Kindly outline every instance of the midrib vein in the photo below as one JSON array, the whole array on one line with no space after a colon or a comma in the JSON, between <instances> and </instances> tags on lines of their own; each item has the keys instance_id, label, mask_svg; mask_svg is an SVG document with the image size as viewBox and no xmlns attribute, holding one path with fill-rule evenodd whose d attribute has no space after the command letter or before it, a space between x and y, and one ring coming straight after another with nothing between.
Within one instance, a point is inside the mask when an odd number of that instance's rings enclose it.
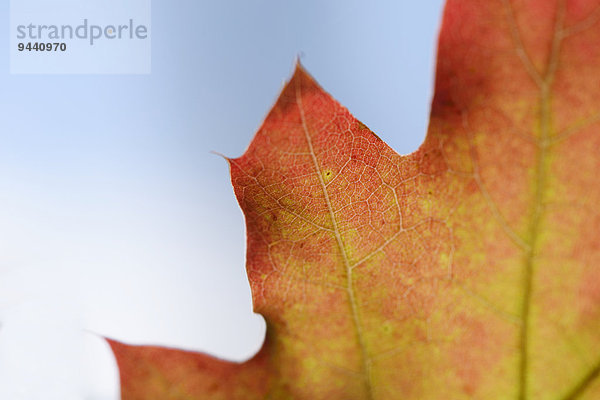
<instances>
[{"instance_id":1,"label":"midrib vein","mask_svg":"<svg viewBox=\"0 0 600 400\"><path fill-rule=\"evenodd\" d=\"M317 174L327 207L333 228L333 232L345 267L347 281L346 290L351 308L352 317L361 353L362 365L367 395L367 399L373 399L371 376L371 362L367 351L354 290L352 271L346 249L341 237L338 225L325 182L322 175L322 171L317 159L307 125L301 96L300 81L296 85L296 100L299 110L303 129L313 164Z\"/></svg>"},{"instance_id":2,"label":"midrib vein","mask_svg":"<svg viewBox=\"0 0 600 400\"><path fill-rule=\"evenodd\" d=\"M544 195L547 187L548 172L547 167L547 161L551 127L551 93L558 61L558 56L562 37L561 33L564 20L565 8L564 1L559 1L550 53L544 77L540 85L539 108L539 121L540 133L537 145L537 157L534 178L534 195L532 209L532 215L528 229L529 242L524 259L523 286L523 301L521 309L520 351L519 376L519 385L518 400L527 400L528 392L528 383L530 340L530 330L531 308L534 273L534 260L538 245L540 227L543 214Z\"/></svg>"},{"instance_id":3,"label":"midrib vein","mask_svg":"<svg viewBox=\"0 0 600 400\"><path fill-rule=\"evenodd\" d=\"M546 185L547 173L545 164L547 155L547 149L542 146L538 149L536 168L534 178L535 185L534 194L533 214L528 229L528 235L529 239L524 261L523 290L523 299L521 310L520 351L521 356L519 368L519 392L518 399L523 400L527 398L527 378L529 363L529 334L530 314L533 280L534 271L533 270L535 253L537 249L540 225L543 211L542 207L544 192ZM542 93L541 107L541 138L547 137L547 125L546 104L548 101L546 94Z\"/></svg>"}]
</instances>

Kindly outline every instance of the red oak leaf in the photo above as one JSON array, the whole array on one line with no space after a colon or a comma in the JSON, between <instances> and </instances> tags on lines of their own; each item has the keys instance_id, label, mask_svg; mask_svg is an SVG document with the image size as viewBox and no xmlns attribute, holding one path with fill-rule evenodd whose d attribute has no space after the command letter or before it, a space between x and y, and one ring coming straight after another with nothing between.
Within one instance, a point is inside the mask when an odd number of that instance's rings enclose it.
<instances>
[{"instance_id":1,"label":"red oak leaf","mask_svg":"<svg viewBox=\"0 0 600 400\"><path fill-rule=\"evenodd\" d=\"M110 341L121 371L123 400L179 399L600 399L600 182L600 2L596 0L448 0L439 41L436 87L427 139L414 154L399 156L328 94L299 65L244 156L228 160L235 192L246 219L248 238L247 270L255 309L267 322L267 339L261 352L249 362L237 364L194 353L153 347L136 347Z\"/></svg>"}]
</instances>

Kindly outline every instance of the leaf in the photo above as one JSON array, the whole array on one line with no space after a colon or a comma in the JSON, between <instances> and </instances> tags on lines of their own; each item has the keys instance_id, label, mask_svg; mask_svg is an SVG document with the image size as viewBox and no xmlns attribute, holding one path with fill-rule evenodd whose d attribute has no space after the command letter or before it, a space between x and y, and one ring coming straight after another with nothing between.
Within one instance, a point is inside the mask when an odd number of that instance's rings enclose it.
<instances>
[{"instance_id":1,"label":"leaf","mask_svg":"<svg viewBox=\"0 0 600 400\"><path fill-rule=\"evenodd\" d=\"M596 0L549 1L545 0L448 0L439 42L436 89L427 139L417 152L401 157L320 88L299 65L244 156L229 160L235 193L246 217L248 237L247 269L256 311L266 317L267 337L262 351L248 363L236 364L189 352L111 343L121 369L122 399L600 399L600 177L600 3Z\"/></svg>"}]
</instances>

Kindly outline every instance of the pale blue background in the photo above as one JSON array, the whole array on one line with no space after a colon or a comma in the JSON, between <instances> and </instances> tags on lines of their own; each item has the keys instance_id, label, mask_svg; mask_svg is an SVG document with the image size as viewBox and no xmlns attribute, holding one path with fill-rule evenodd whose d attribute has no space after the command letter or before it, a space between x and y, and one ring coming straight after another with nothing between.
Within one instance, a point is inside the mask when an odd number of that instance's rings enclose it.
<instances>
[{"instance_id":1,"label":"pale blue background","mask_svg":"<svg viewBox=\"0 0 600 400\"><path fill-rule=\"evenodd\" d=\"M244 269L244 224L230 185L226 162L208 152L214 150L233 157L241 155L291 72L296 55L323 86L398 152L410 153L423 141L432 90L435 41L441 13L441 1L310 1L252 0L240 1L154 0L152 6L152 74L147 76L41 75L9 75L8 1L0 8L5 34L0 36L0 120L0 323L0 399L117 399L117 378L112 357L95 333L137 343L155 343L205 351L231 359L244 360L260 347L264 331L263 319L252 315L249 290Z\"/></svg>"}]
</instances>

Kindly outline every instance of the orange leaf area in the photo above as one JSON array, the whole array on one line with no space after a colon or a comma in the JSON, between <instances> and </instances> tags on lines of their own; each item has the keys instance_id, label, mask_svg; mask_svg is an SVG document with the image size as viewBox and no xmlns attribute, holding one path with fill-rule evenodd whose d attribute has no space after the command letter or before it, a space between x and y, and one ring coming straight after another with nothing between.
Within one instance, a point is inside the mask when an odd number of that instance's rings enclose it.
<instances>
[{"instance_id":1,"label":"orange leaf area","mask_svg":"<svg viewBox=\"0 0 600 400\"><path fill-rule=\"evenodd\" d=\"M436 87L428 136L414 154L399 156L328 94L299 65L243 157L229 160L234 190L246 218L248 237L247 269L255 310L266 318L268 332L263 349L254 359L238 365L191 352L111 343L121 371L122 399L600 399L600 390L600 194L600 2L596 0L448 0L439 41Z\"/></svg>"}]
</instances>

